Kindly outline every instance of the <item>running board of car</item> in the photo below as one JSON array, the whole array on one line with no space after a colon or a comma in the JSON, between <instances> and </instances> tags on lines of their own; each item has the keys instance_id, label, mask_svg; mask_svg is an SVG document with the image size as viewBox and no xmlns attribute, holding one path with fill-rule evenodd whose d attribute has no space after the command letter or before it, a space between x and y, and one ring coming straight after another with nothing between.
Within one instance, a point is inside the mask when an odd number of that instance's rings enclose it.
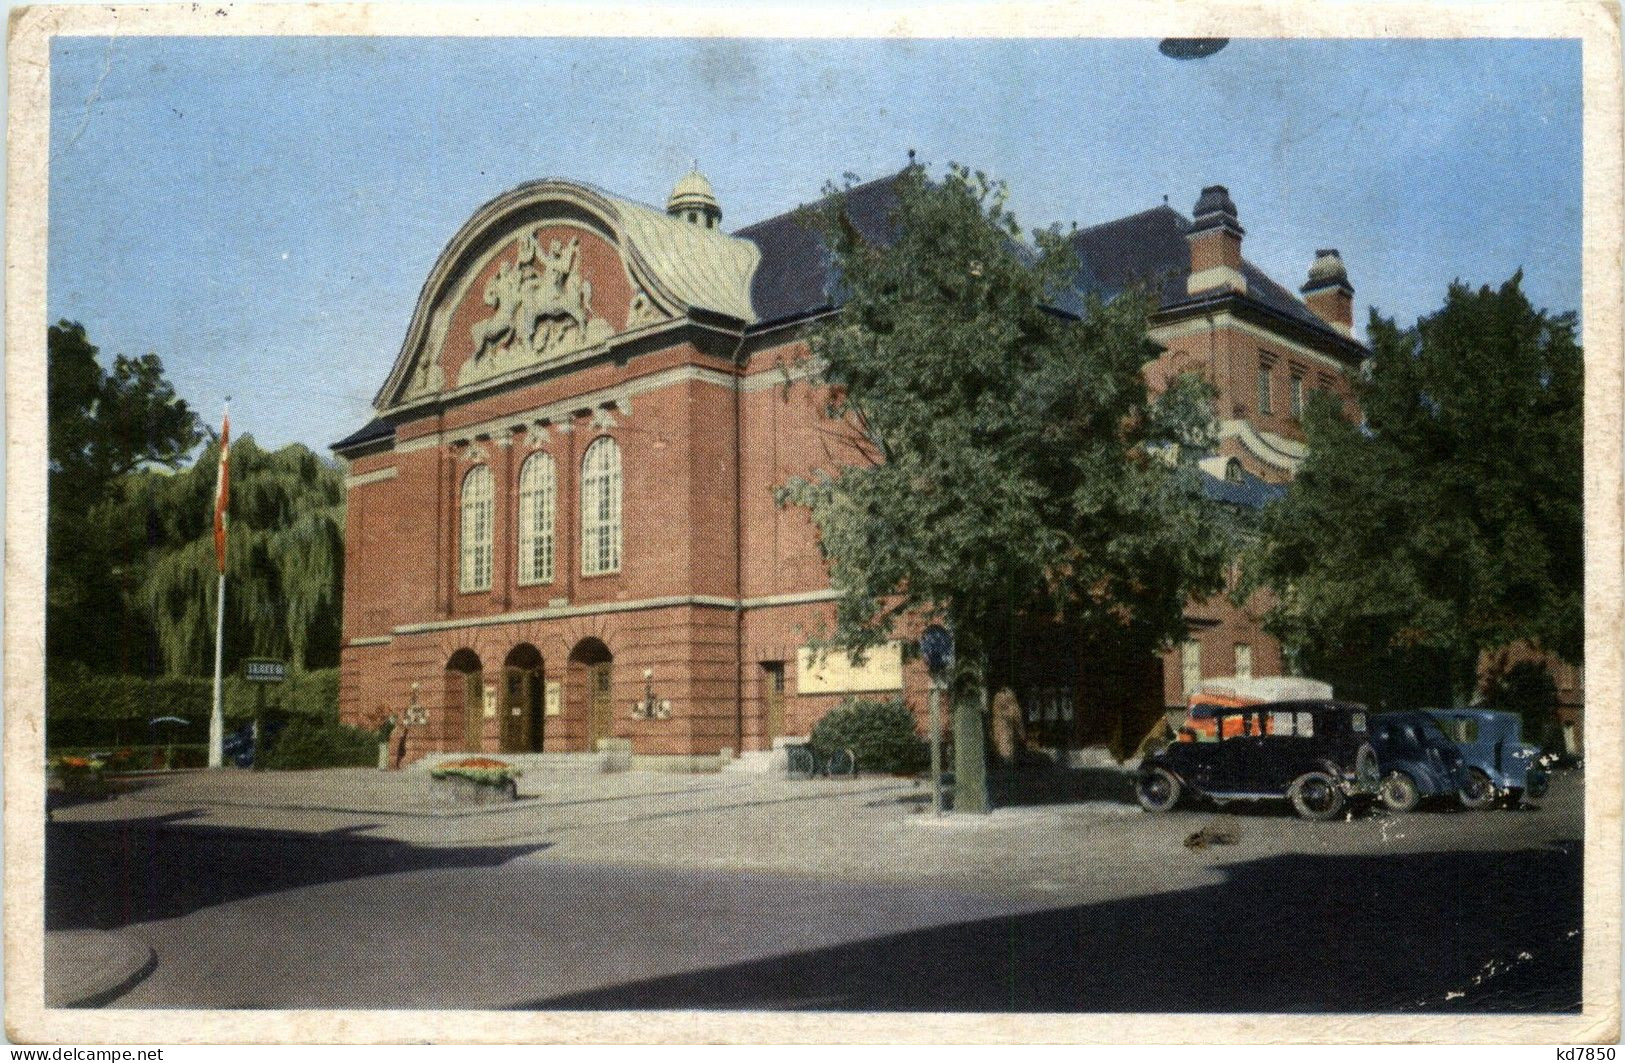
<instances>
[{"instance_id":1,"label":"running board of car","mask_svg":"<svg viewBox=\"0 0 1625 1063\"><path fill-rule=\"evenodd\" d=\"M1212 798L1235 799L1287 799L1287 794L1279 792L1214 791L1203 789L1202 794Z\"/></svg>"}]
</instances>

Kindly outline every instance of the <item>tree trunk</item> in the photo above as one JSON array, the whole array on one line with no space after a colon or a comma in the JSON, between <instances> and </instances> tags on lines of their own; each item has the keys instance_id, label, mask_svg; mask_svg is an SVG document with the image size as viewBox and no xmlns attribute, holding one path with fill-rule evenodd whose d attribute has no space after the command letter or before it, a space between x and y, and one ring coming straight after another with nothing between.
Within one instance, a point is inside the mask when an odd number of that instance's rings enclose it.
<instances>
[{"instance_id":1,"label":"tree trunk","mask_svg":"<svg viewBox=\"0 0 1625 1063\"><path fill-rule=\"evenodd\" d=\"M986 777L986 760L983 721L987 695L982 675L956 685L953 698L954 742L954 812L959 813L985 813L989 811Z\"/></svg>"}]
</instances>

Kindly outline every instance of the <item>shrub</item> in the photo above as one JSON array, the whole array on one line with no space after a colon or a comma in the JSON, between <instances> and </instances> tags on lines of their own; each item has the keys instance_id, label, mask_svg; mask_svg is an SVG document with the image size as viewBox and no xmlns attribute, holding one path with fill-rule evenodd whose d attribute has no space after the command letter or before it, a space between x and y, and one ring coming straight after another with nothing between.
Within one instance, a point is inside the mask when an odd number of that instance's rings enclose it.
<instances>
[{"instance_id":1,"label":"shrub","mask_svg":"<svg viewBox=\"0 0 1625 1063\"><path fill-rule=\"evenodd\" d=\"M829 712L812 729L811 744L821 757L843 748L854 751L860 771L896 774L913 774L923 769L929 757L927 744L919 733L913 714L901 698L885 700L850 699Z\"/></svg>"},{"instance_id":2,"label":"shrub","mask_svg":"<svg viewBox=\"0 0 1625 1063\"><path fill-rule=\"evenodd\" d=\"M256 766L274 770L294 770L331 767L374 766L377 762L377 738L373 731L356 728L336 722L318 721L295 718L280 734Z\"/></svg>"}]
</instances>

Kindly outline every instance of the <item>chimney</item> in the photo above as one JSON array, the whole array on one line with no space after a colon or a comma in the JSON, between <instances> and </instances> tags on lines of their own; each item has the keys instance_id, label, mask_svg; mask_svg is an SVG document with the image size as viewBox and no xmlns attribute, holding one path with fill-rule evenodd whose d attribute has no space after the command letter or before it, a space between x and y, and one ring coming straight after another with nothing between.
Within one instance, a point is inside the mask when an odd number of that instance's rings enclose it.
<instances>
[{"instance_id":1,"label":"chimney","mask_svg":"<svg viewBox=\"0 0 1625 1063\"><path fill-rule=\"evenodd\" d=\"M1308 282L1300 289L1309 309L1344 335L1353 337L1353 298L1354 290L1349 282L1344 264L1337 249L1319 249L1309 271Z\"/></svg>"},{"instance_id":2,"label":"chimney","mask_svg":"<svg viewBox=\"0 0 1625 1063\"><path fill-rule=\"evenodd\" d=\"M1242 270L1241 243L1244 232L1238 221L1236 208L1224 186L1211 186L1203 189L1195 207L1193 224L1187 234L1191 256L1191 265L1187 283L1188 295L1226 290L1245 293L1248 288Z\"/></svg>"}]
</instances>

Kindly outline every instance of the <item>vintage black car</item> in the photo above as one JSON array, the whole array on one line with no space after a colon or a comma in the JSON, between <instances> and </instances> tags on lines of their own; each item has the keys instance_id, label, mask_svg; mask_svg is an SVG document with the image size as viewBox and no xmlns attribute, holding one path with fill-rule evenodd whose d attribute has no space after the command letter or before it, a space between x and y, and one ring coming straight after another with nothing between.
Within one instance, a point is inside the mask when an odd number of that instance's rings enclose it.
<instances>
[{"instance_id":1,"label":"vintage black car","mask_svg":"<svg viewBox=\"0 0 1625 1063\"><path fill-rule=\"evenodd\" d=\"M1144 759L1136 784L1137 799L1147 811L1171 811L1186 795L1203 797L1221 803L1236 800L1286 799L1304 819L1327 820L1339 815L1351 798L1376 796L1381 782L1377 754L1368 740L1368 710L1361 704L1325 700L1279 702L1213 710L1218 722L1211 736L1183 730L1177 741Z\"/></svg>"}]
</instances>

